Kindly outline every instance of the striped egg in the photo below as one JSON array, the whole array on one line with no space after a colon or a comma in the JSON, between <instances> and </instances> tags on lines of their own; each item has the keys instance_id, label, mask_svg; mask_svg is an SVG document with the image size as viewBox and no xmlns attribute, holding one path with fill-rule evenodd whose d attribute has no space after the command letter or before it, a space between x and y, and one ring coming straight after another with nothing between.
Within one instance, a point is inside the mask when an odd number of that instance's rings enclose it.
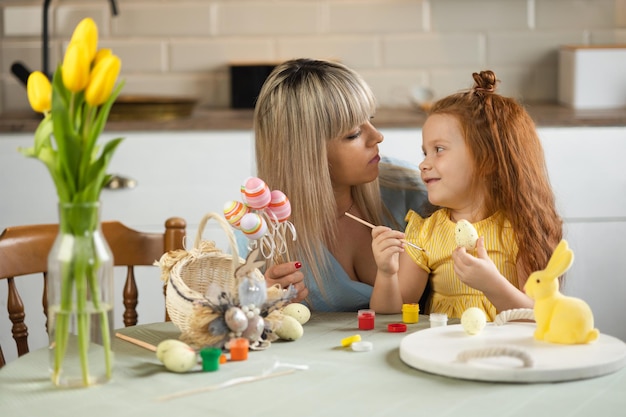
<instances>
[{"instance_id":1,"label":"striped egg","mask_svg":"<svg viewBox=\"0 0 626 417\"><path fill-rule=\"evenodd\" d=\"M260 215L256 213L248 213L243 216L240 222L240 228L245 235L251 240L255 240L260 238L266 234L268 229L266 223Z\"/></svg>"},{"instance_id":2,"label":"striped egg","mask_svg":"<svg viewBox=\"0 0 626 417\"><path fill-rule=\"evenodd\" d=\"M259 210L263 209L269 205L271 200L271 193L269 188L264 181L256 177L251 177L246 180L243 191L244 193L244 200L250 208Z\"/></svg>"},{"instance_id":3,"label":"striped egg","mask_svg":"<svg viewBox=\"0 0 626 417\"><path fill-rule=\"evenodd\" d=\"M226 219L234 228L239 228L240 222L244 215L250 211L248 206L238 201L229 201L224 204L223 212Z\"/></svg>"},{"instance_id":4,"label":"striped egg","mask_svg":"<svg viewBox=\"0 0 626 417\"><path fill-rule=\"evenodd\" d=\"M272 190L271 193L271 200L269 205L266 209L275 215L279 222L282 222L287 220L291 214L291 206L288 198L282 191L278 190Z\"/></svg>"}]
</instances>

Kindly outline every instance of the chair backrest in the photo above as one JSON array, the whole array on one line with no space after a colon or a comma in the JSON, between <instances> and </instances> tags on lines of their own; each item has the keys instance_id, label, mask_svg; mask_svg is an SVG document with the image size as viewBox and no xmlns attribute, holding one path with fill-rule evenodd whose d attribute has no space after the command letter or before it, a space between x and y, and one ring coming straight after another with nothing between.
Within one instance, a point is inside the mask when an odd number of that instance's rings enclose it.
<instances>
[{"instance_id":1,"label":"chair backrest","mask_svg":"<svg viewBox=\"0 0 626 417\"><path fill-rule=\"evenodd\" d=\"M15 278L42 273L44 281L42 299L43 312L47 316L47 287L46 282L47 258L58 232L58 224L46 224L8 227L0 235L0 281L6 280L8 287L7 294L7 307L9 318L12 324L12 335L16 343L18 357L28 352L28 329L24 321L25 317L24 305L15 282ZM186 222L183 218L173 217L166 220L164 233L146 233L129 228L117 221L102 221L102 231L112 251L115 266L127 266L127 271L123 294L123 301L125 308L123 315L125 327L137 324L138 291L133 267L151 265L165 253L169 251L183 248L186 231ZM0 367L5 366L5 359L0 345Z\"/></svg>"}]
</instances>

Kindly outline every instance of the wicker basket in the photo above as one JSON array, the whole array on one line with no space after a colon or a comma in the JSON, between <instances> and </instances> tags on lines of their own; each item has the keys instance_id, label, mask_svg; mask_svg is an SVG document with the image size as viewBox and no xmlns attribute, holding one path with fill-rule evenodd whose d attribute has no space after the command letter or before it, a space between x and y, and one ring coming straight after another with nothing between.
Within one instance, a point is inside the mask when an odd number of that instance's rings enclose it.
<instances>
[{"instance_id":1,"label":"wicker basket","mask_svg":"<svg viewBox=\"0 0 626 417\"><path fill-rule=\"evenodd\" d=\"M159 262L163 273L163 278L167 280L166 301L166 308L170 318L183 334L189 331L189 320L192 314L194 302L204 300L204 295L211 284L217 284L225 291L236 296L238 289L238 281L235 277L235 270L245 262L239 257L235 237L230 224L217 213L208 213L201 220L193 248L189 251L175 251L164 255ZM206 224L211 219L217 221L227 235L232 255L224 253L215 247L215 243L211 241L202 241L202 234ZM263 275L257 268L254 272L260 280L264 280Z\"/></svg>"}]
</instances>

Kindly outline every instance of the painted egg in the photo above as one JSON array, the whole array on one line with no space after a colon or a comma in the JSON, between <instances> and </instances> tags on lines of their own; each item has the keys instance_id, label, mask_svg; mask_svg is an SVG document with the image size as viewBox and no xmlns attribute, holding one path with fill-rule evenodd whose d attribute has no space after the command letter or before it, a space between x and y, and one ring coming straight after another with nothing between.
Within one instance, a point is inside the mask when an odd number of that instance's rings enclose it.
<instances>
[{"instance_id":1,"label":"painted egg","mask_svg":"<svg viewBox=\"0 0 626 417\"><path fill-rule=\"evenodd\" d=\"M460 247L464 247L468 250L473 250L476 246L476 242L478 239L478 234L476 230L472 224L468 220L461 219L456 223L455 232L455 237L456 245Z\"/></svg>"},{"instance_id":2,"label":"painted egg","mask_svg":"<svg viewBox=\"0 0 626 417\"><path fill-rule=\"evenodd\" d=\"M250 177L245 182L243 190L245 201L249 207L259 210L263 209L269 205L271 201L271 193L269 188L264 181L256 177Z\"/></svg>"},{"instance_id":3,"label":"painted egg","mask_svg":"<svg viewBox=\"0 0 626 417\"><path fill-rule=\"evenodd\" d=\"M284 315L281 322L279 328L274 332L280 339L287 340L296 340L302 337L304 329L302 325L294 318L290 316Z\"/></svg>"},{"instance_id":4,"label":"painted egg","mask_svg":"<svg viewBox=\"0 0 626 417\"><path fill-rule=\"evenodd\" d=\"M475 307L471 307L464 311L461 317L461 323L464 330L467 334L471 335L475 335L481 332L486 325L486 316L483 310L479 308Z\"/></svg>"},{"instance_id":5,"label":"painted egg","mask_svg":"<svg viewBox=\"0 0 626 417\"><path fill-rule=\"evenodd\" d=\"M159 360L163 363L163 358L167 351L174 348L191 348L187 344L179 340L175 339L167 339L160 342L157 346L156 355Z\"/></svg>"},{"instance_id":6,"label":"painted egg","mask_svg":"<svg viewBox=\"0 0 626 417\"><path fill-rule=\"evenodd\" d=\"M242 231L249 239L253 240L258 239L265 235L268 229L265 221L261 216L256 213L248 213L243 216L240 222L239 226Z\"/></svg>"},{"instance_id":7,"label":"painted egg","mask_svg":"<svg viewBox=\"0 0 626 417\"><path fill-rule=\"evenodd\" d=\"M250 210L248 206L238 201L230 201L225 204L223 210L226 220L234 227L239 228L240 222L244 215L248 213Z\"/></svg>"},{"instance_id":8,"label":"painted egg","mask_svg":"<svg viewBox=\"0 0 626 417\"><path fill-rule=\"evenodd\" d=\"M236 333L240 333L244 331L248 326L248 318L244 312L240 308L236 307L230 307L225 314L225 321L227 325L230 330Z\"/></svg>"},{"instance_id":9,"label":"painted egg","mask_svg":"<svg viewBox=\"0 0 626 417\"><path fill-rule=\"evenodd\" d=\"M291 214L291 205L286 195L282 191L278 190L272 190L271 193L271 200L269 205L267 208L277 219L280 222L287 220Z\"/></svg>"},{"instance_id":10,"label":"painted egg","mask_svg":"<svg viewBox=\"0 0 626 417\"><path fill-rule=\"evenodd\" d=\"M197 354L194 350L189 347L186 348L182 347L175 347L166 351L163 357L163 363L166 369L172 372L182 373L190 371L191 369L195 367L198 361Z\"/></svg>"},{"instance_id":11,"label":"painted egg","mask_svg":"<svg viewBox=\"0 0 626 417\"><path fill-rule=\"evenodd\" d=\"M291 303L286 306L282 309L282 313L287 316L290 316L296 319L299 323L303 325L308 322L311 316L310 309L306 306L300 303Z\"/></svg>"},{"instance_id":12,"label":"painted egg","mask_svg":"<svg viewBox=\"0 0 626 417\"><path fill-rule=\"evenodd\" d=\"M260 339L263 333L265 324L263 319L260 315L256 315L249 319L249 323L247 327L242 334L242 336L252 342L255 342Z\"/></svg>"}]
</instances>

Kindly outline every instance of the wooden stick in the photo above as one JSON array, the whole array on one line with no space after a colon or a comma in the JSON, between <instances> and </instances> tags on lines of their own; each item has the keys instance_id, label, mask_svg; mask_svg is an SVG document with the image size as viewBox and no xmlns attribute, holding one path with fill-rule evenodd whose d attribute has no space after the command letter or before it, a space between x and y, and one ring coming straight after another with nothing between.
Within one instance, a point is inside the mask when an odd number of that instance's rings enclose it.
<instances>
[{"instance_id":1,"label":"wooden stick","mask_svg":"<svg viewBox=\"0 0 626 417\"><path fill-rule=\"evenodd\" d=\"M157 348L153 345L149 343L140 340L117 332L115 335L117 337L128 342L149 350L156 352Z\"/></svg>"},{"instance_id":2,"label":"wooden stick","mask_svg":"<svg viewBox=\"0 0 626 417\"><path fill-rule=\"evenodd\" d=\"M376 227L376 226L362 219L347 212L343 213L348 217L361 223L366 226L370 227L372 229ZM405 240L402 240L402 242L419 250L426 252L424 249L412 243Z\"/></svg>"},{"instance_id":3,"label":"wooden stick","mask_svg":"<svg viewBox=\"0 0 626 417\"><path fill-rule=\"evenodd\" d=\"M178 398L205 392L209 392L236 385L282 376L294 373L297 369L288 369L288 370L255 376L241 377L232 379L219 384L197 388L192 390L180 392L163 396L157 398L157 401L167 401Z\"/></svg>"}]
</instances>

